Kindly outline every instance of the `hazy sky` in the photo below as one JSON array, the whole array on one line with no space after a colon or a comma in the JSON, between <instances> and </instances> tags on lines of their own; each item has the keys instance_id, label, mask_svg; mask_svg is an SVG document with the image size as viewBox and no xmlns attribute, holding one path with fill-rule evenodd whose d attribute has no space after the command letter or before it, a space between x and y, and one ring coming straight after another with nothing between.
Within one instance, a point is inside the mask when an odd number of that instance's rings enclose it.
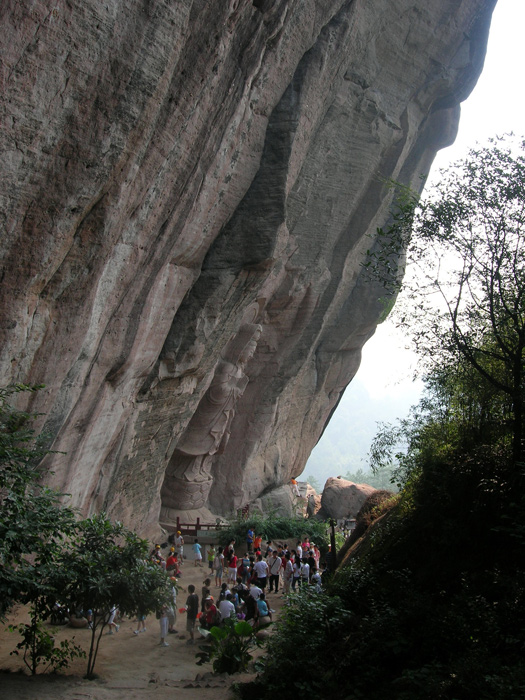
<instances>
[{"instance_id":1,"label":"hazy sky","mask_svg":"<svg viewBox=\"0 0 525 700\"><path fill-rule=\"evenodd\" d=\"M437 176L438 170L466 155L467 150L479 143L483 145L487 143L488 138L513 131L516 135L525 136L525 96L523 75L525 66L525 0L498 0L493 16L484 69L473 92L463 104L458 136L454 145L437 153L429 180ZM340 403L342 409L364 399L359 384L363 385L377 409L376 421L391 420L380 415L381 409L395 398L399 405L400 417L405 417L410 406L418 402L422 385L411 381L415 358L404 346L403 338L396 331L392 322L387 321L377 328L374 337L364 346L362 363L354 381L347 389ZM331 431L328 427L312 456L312 462L305 467L305 475L316 471L314 465L316 451L322 451L331 439ZM373 436L376 427L375 422L371 429ZM355 466L366 466L364 462Z\"/></svg>"}]
</instances>

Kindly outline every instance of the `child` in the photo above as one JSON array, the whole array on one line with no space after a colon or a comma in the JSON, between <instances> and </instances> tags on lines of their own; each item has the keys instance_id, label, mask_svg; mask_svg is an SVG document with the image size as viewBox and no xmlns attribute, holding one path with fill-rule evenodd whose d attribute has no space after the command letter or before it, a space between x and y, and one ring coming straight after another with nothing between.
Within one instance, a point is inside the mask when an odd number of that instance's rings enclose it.
<instances>
[{"instance_id":1,"label":"child","mask_svg":"<svg viewBox=\"0 0 525 700\"><path fill-rule=\"evenodd\" d=\"M208 566L210 570L210 572L213 572L213 563L216 555L216 551L214 545L212 544L209 549L207 555Z\"/></svg>"},{"instance_id":2,"label":"child","mask_svg":"<svg viewBox=\"0 0 525 700\"><path fill-rule=\"evenodd\" d=\"M186 628L190 635L190 639L187 640L187 644L194 644L194 635L195 625L199 608L199 600L198 596L195 592L195 586L191 584L188 587L188 591L189 595L186 602L187 620Z\"/></svg>"},{"instance_id":3,"label":"child","mask_svg":"<svg viewBox=\"0 0 525 700\"><path fill-rule=\"evenodd\" d=\"M195 563L195 567L199 566L200 568L202 565L202 561L201 546L198 541L198 539L195 539L195 541L192 547L194 553Z\"/></svg>"}]
</instances>

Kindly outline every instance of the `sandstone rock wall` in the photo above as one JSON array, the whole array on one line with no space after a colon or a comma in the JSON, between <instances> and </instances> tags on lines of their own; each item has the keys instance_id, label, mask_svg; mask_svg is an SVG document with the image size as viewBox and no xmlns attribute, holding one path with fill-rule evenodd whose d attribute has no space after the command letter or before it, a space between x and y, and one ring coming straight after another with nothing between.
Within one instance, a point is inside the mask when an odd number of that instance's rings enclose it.
<instances>
[{"instance_id":1,"label":"sandstone rock wall","mask_svg":"<svg viewBox=\"0 0 525 700\"><path fill-rule=\"evenodd\" d=\"M9 0L0 5L2 106L0 176L2 284L0 307L0 381L44 382L47 387L32 400L31 408L45 413L52 448L66 453L49 459L55 485L71 494L85 514L103 508L145 533L155 531L160 515L168 519L189 504L224 514L299 475L344 389L358 368L361 349L383 313L380 291L364 276L361 264L375 244L375 229L387 221L390 195L381 178L394 177L418 187L437 149L454 140L460 102L468 95L481 69L493 0L127 0L65 0L25 3Z\"/></svg>"}]
</instances>

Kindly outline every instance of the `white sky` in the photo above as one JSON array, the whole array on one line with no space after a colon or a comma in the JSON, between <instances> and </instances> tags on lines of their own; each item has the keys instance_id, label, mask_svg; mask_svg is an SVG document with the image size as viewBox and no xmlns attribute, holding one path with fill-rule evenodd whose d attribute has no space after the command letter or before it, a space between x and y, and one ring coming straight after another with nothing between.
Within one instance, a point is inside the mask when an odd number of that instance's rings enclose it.
<instances>
[{"instance_id":1,"label":"white sky","mask_svg":"<svg viewBox=\"0 0 525 700\"><path fill-rule=\"evenodd\" d=\"M488 138L512 131L520 136L525 136L525 90L524 86L525 48L524 30L525 26L525 0L498 0L493 16L484 69L473 92L463 104L458 136L454 145L439 152L430 175L430 182L437 171L464 156L469 148L475 146L477 142L485 144ZM362 363L357 375L366 387L372 398L380 398L385 396L415 391L410 380L415 359L404 347L403 339L389 320L377 328L375 336L364 346Z\"/></svg>"}]
</instances>

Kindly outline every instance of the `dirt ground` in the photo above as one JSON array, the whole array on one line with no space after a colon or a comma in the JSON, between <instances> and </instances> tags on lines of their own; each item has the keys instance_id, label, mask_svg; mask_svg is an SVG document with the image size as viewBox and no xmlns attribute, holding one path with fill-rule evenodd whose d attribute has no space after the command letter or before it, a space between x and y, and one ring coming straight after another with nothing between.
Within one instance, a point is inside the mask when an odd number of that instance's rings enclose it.
<instances>
[{"instance_id":1,"label":"dirt ground","mask_svg":"<svg viewBox=\"0 0 525 700\"><path fill-rule=\"evenodd\" d=\"M177 613L176 634L168 635L169 648L160 647L159 623L153 614L147 618L147 632L135 636L136 620L123 619L119 632L112 635L103 634L94 672L100 677L92 681L84 680L86 659L75 660L69 668L59 674L30 676L20 671L25 667L21 658L9 655L19 641L19 634L8 631L8 623L28 621L27 610L18 607L10 617L7 624L0 627L0 697L4 700L134 700L139 699L172 700L175 688L178 700L228 700L232 698L231 687L233 683L253 679L254 673L215 676L211 670L211 664L196 666L195 655L198 651L198 642L193 646L187 645L186 621L185 614ZM178 593L178 607L182 607L186 601L188 584L193 583L199 596L202 584L208 573L205 561L202 568L194 567L193 562L185 561L179 583L184 589ZM88 652L90 639L90 629L73 629L68 625L57 629L56 640L73 639ZM270 607L276 611L274 622L284 602L280 593L266 596ZM212 578L212 595L217 599L218 591Z\"/></svg>"}]
</instances>

